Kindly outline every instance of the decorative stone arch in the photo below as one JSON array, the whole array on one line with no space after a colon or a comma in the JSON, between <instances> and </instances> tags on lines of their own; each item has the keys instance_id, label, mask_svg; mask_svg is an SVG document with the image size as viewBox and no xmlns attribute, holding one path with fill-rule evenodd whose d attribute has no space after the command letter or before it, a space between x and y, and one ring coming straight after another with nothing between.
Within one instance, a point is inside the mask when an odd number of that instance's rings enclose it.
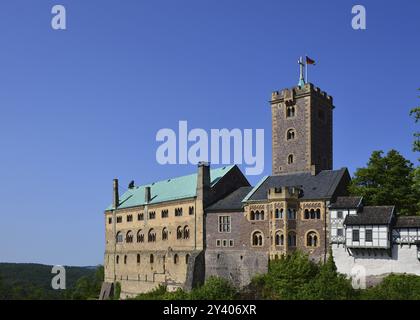
<instances>
[{"instance_id":1,"label":"decorative stone arch","mask_svg":"<svg viewBox=\"0 0 420 320\"><path fill-rule=\"evenodd\" d=\"M320 238L319 233L317 230L313 229L309 230L305 233L305 247L312 248L316 248L320 246Z\"/></svg>"},{"instance_id":2,"label":"decorative stone arch","mask_svg":"<svg viewBox=\"0 0 420 320\"><path fill-rule=\"evenodd\" d=\"M168 229L165 227L163 227L162 232L162 241L164 241L168 240L169 232L168 234Z\"/></svg>"},{"instance_id":3,"label":"decorative stone arch","mask_svg":"<svg viewBox=\"0 0 420 320\"><path fill-rule=\"evenodd\" d=\"M190 235L190 230L187 224L185 227L184 225L183 232L183 238L185 239L189 239Z\"/></svg>"},{"instance_id":4,"label":"decorative stone arch","mask_svg":"<svg viewBox=\"0 0 420 320\"><path fill-rule=\"evenodd\" d=\"M133 241L133 232L130 230L128 230L125 237L125 242L128 243L132 243Z\"/></svg>"},{"instance_id":5,"label":"decorative stone arch","mask_svg":"<svg viewBox=\"0 0 420 320\"><path fill-rule=\"evenodd\" d=\"M148 242L155 242L156 240L156 233L154 229L152 228L151 228L148 233Z\"/></svg>"},{"instance_id":6,"label":"decorative stone arch","mask_svg":"<svg viewBox=\"0 0 420 320\"><path fill-rule=\"evenodd\" d=\"M179 240L183 238L183 229L180 225L179 227L178 225L176 233L176 238Z\"/></svg>"},{"instance_id":7,"label":"decorative stone arch","mask_svg":"<svg viewBox=\"0 0 420 320\"><path fill-rule=\"evenodd\" d=\"M252 248L253 247L263 247L264 245L264 234L261 230L257 229L251 232L251 239L250 239Z\"/></svg>"},{"instance_id":8,"label":"decorative stone arch","mask_svg":"<svg viewBox=\"0 0 420 320\"><path fill-rule=\"evenodd\" d=\"M144 234L142 229L139 229L137 233L137 243L143 243L144 241Z\"/></svg>"},{"instance_id":9,"label":"decorative stone arch","mask_svg":"<svg viewBox=\"0 0 420 320\"><path fill-rule=\"evenodd\" d=\"M288 128L286 131L285 140L287 141L291 141L296 139L297 137L296 129L292 127L293 128Z\"/></svg>"},{"instance_id":10,"label":"decorative stone arch","mask_svg":"<svg viewBox=\"0 0 420 320\"><path fill-rule=\"evenodd\" d=\"M297 245L297 234L296 230L292 230L288 231L287 242L288 240L288 246L291 247L296 247Z\"/></svg>"},{"instance_id":11,"label":"decorative stone arch","mask_svg":"<svg viewBox=\"0 0 420 320\"><path fill-rule=\"evenodd\" d=\"M276 229L275 236L275 246L283 246L284 244L284 234L283 230L279 229L277 231Z\"/></svg>"}]
</instances>

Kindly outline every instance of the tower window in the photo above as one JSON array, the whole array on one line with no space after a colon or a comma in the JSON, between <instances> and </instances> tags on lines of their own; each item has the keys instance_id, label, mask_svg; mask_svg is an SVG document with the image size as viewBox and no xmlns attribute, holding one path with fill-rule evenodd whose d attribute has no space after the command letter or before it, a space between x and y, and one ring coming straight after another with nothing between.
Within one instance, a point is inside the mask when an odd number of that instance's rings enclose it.
<instances>
[{"instance_id":1,"label":"tower window","mask_svg":"<svg viewBox=\"0 0 420 320\"><path fill-rule=\"evenodd\" d=\"M317 233L312 231L307 234L306 243L307 246L310 247L317 247L318 245L318 237Z\"/></svg>"},{"instance_id":2,"label":"tower window","mask_svg":"<svg viewBox=\"0 0 420 320\"><path fill-rule=\"evenodd\" d=\"M294 158L292 154L291 153L288 157L288 164L293 164L294 162Z\"/></svg>"},{"instance_id":3,"label":"tower window","mask_svg":"<svg viewBox=\"0 0 420 320\"><path fill-rule=\"evenodd\" d=\"M286 116L287 118L292 117L296 116L295 115L295 107L293 106L287 106L286 111Z\"/></svg>"},{"instance_id":4,"label":"tower window","mask_svg":"<svg viewBox=\"0 0 420 320\"><path fill-rule=\"evenodd\" d=\"M252 245L255 246L263 246L263 234L259 231L255 231L252 235Z\"/></svg>"},{"instance_id":5,"label":"tower window","mask_svg":"<svg viewBox=\"0 0 420 320\"><path fill-rule=\"evenodd\" d=\"M289 129L287 132L286 138L287 140L291 140L295 139L295 130L293 129Z\"/></svg>"}]
</instances>

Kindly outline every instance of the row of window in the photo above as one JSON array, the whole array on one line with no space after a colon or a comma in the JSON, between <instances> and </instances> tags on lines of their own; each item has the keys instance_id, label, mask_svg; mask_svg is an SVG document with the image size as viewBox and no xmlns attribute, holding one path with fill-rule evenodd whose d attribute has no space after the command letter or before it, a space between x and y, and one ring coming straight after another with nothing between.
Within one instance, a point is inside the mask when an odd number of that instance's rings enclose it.
<instances>
[{"instance_id":1,"label":"row of window","mask_svg":"<svg viewBox=\"0 0 420 320\"><path fill-rule=\"evenodd\" d=\"M304 214L304 219L308 220L309 219L321 219L321 213L320 209L315 209L317 210L312 209L308 210L309 209L305 209ZM261 211L251 211L250 216L250 220L264 220L264 212L263 210ZM291 220L295 220L297 216L296 209L289 208L287 211L287 218ZM275 219L284 219L284 209L282 208L280 209L275 209ZM221 223L219 219L219 232L221 232L220 229L220 225Z\"/></svg>"},{"instance_id":2,"label":"row of window","mask_svg":"<svg viewBox=\"0 0 420 320\"><path fill-rule=\"evenodd\" d=\"M173 258L173 262L174 264L178 264L179 262L179 258L178 254L175 254ZM150 254L149 259L149 263L152 264L153 264L155 259L153 254ZM186 254L185 259L185 264L187 264L189 263L190 255L188 254ZM137 264L141 264L141 258L140 254L137 254ZM126 264L128 263L128 256L126 255L125 254L123 260L125 265ZM116 257L116 264L119 264L120 260L120 256L118 254ZM166 258L167 257L163 256L163 263L165 263Z\"/></svg>"},{"instance_id":3,"label":"row of window","mask_svg":"<svg viewBox=\"0 0 420 320\"><path fill-rule=\"evenodd\" d=\"M296 115L296 111L295 106L291 105L290 105L286 107L286 118L295 117ZM325 121L326 118L324 110L320 109L319 111L318 109L318 119L322 121Z\"/></svg>"},{"instance_id":4,"label":"row of window","mask_svg":"<svg viewBox=\"0 0 420 320\"><path fill-rule=\"evenodd\" d=\"M116 243L123 243L125 238L125 243L133 243L133 233L130 229L124 236L123 232L119 231L116 236ZM176 235L178 240L183 239L189 239L190 235L190 230L188 226L178 226ZM147 242L156 242L157 238L156 237L156 232L152 227L147 234ZM136 236L137 243L143 243L145 240L145 234L141 228L137 233L137 238ZM165 241L169 239L169 233L168 229L164 226L161 233L161 241Z\"/></svg>"},{"instance_id":5,"label":"row of window","mask_svg":"<svg viewBox=\"0 0 420 320\"><path fill-rule=\"evenodd\" d=\"M366 229L365 232L365 242L372 242L373 240L373 231L370 229ZM360 230L352 230L352 240L355 242L359 242L360 240Z\"/></svg>"},{"instance_id":6,"label":"row of window","mask_svg":"<svg viewBox=\"0 0 420 320\"><path fill-rule=\"evenodd\" d=\"M306 247L318 247L319 236L315 231L307 232L306 239ZM264 246L264 234L260 231L255 231L252 235L252 246ZM284 234L278 231L275 235L274 241L276 246L284 246L285 240ZM296 236L295 232L292 231L288 233L288 239L287 239L289 247L295 247L297 243Z\"/></svg>"},{"instance_id":7,"label":"row of window","mask_svg":"<svg viewBox=\"0 0 420 320\"><path fill-rule=\"evenodd\" d=\"M234 240L232 239L217 239L216 242L216 247L234 247Z\"/></svg>"},{"instance_id":8,"label":"row of window","mask_svg":"<svg viewBox=\"0 0 420 320\"><path fill-rule=\"evenodd\" d=\"M174 214L177 218L183 215L183 208L181 207L179 208L175 208ZM163 209L165 210L161 210L161 218L167 218L169 217L169 213L168 209ZM154 211L149 211L148 214L148 218L151 220L156 218L156 212ZM138 213L137 218L138 221L143 221L144 219L144 213ZM132 222L133 220L133 215L129 213L126 217L126 221L128 222ZM189 206L188 211L189 215L194 215L194 206ZM116 222L118 223L122 223L124 221L123 220L122 216L117 216L116 218ZM108 223L112 225L112 217L108 217Z\"/></svg>"}]
</instances>

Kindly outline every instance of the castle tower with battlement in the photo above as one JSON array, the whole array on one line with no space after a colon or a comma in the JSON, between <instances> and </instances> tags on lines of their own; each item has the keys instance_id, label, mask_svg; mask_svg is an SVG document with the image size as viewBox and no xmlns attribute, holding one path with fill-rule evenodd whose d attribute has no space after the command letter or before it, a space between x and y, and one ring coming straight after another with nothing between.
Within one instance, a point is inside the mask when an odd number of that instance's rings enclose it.
<instances>
[{"instance_id":1,"label":"castle tower with battlement","mask_svg":"<svg viewBox=\"0 0 420 320\"><path fill-rule=\"evenodd\" d=\"M278 175L302 172L309 172L316 174L323 170L331 170L333 167L333 139L332 135L333 115L333 98L310 83L307 83L302 86L298 86L280 91L273 92L270 101L272 113L272 175Z\"/></svg>"}]
</instances>

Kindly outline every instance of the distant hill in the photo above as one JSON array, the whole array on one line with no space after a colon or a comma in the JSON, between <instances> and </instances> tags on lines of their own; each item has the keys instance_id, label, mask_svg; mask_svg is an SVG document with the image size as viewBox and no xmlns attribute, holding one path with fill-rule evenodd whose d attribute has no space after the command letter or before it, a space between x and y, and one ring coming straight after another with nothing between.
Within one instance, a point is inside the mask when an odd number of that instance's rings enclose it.
<instances>
[{"instance_id":1,"label":"distant hill","mask_svg":"<svg viewBox=\"0 0 420 320\"><path fill-rule=\"evenodd\" d=\"M89 282L95 282L95 275L97 271L97 267L88 266L84 267L65 266L66 272L66 290L54 290L51 286L51 281L54 276L51 272L53 266L49 265L26 263L0 263L0 299L70 299L74 291L79 280L83 278Z\"/></svg>"}]
</instances>

